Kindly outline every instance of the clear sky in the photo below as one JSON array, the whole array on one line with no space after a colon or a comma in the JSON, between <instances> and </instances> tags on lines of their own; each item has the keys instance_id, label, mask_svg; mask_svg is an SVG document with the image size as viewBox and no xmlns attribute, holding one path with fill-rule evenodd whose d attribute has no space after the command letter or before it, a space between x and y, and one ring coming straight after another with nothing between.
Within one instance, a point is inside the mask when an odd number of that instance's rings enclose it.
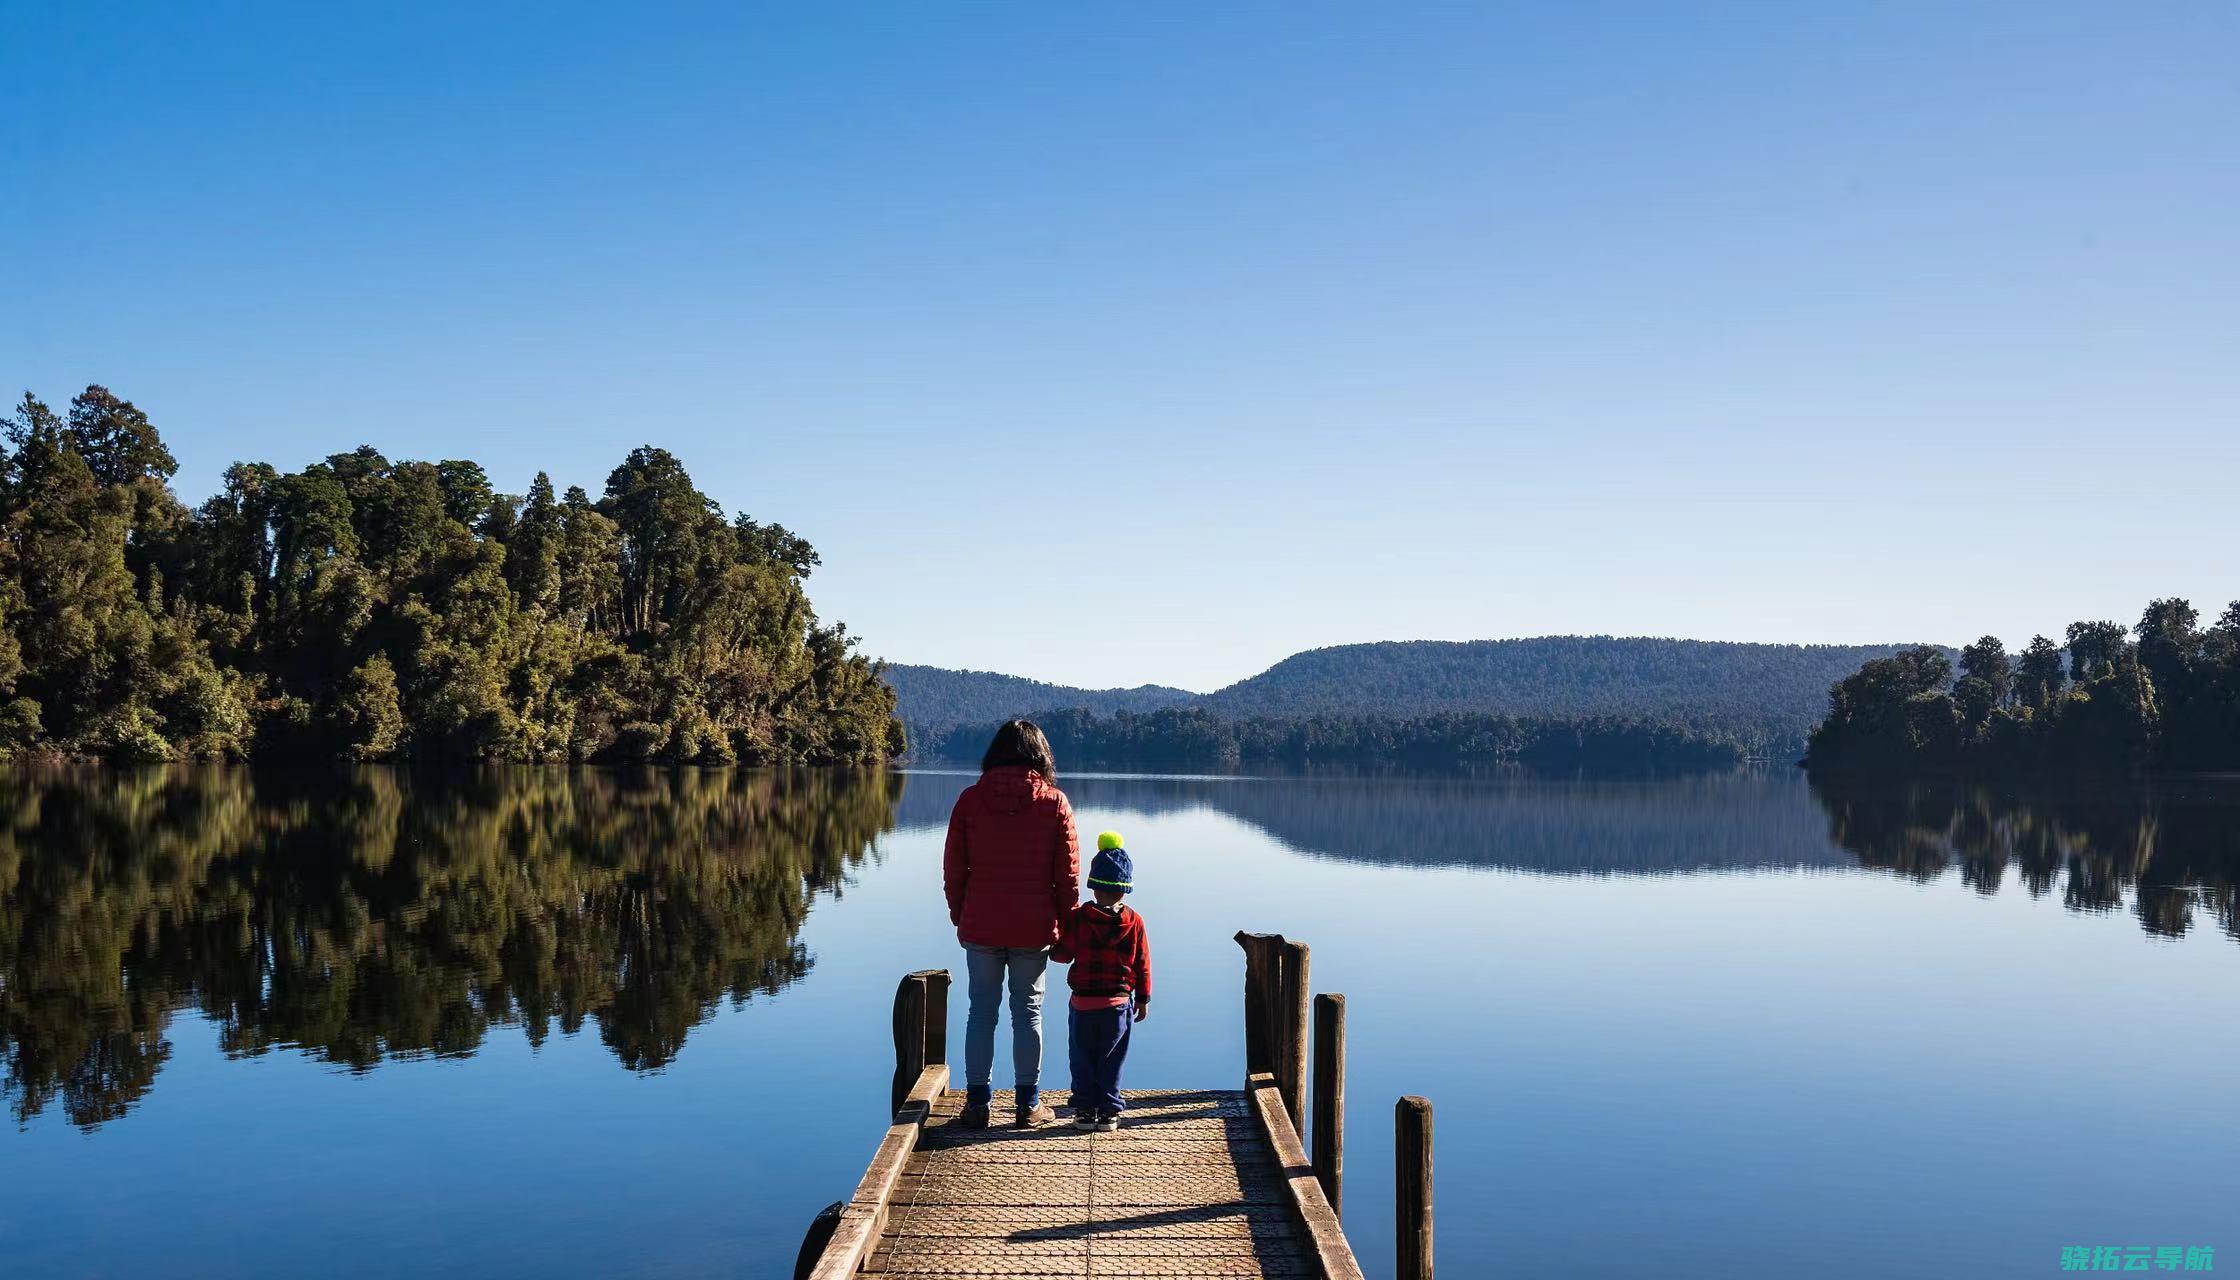
<instances>
[{"instance_id":1,"label":"clear sky","mask_svg":"<svg viewBox=\"0 0 2240 1280\"><path fill-rule=\"evenodd\" d=\"M13 0L0 8L0 379L56 402L98 380L147 408L180 456L179 492L197 502L240 457L293 467L368 442L394 457L476 457L515 492L540 468L593 490L633 444L666 445L725 506L795 527L825 555L811 593L880 656L1089 684L1223 685L1300 648L1363 640L1606 632L1795 641L2021 639L2083 616L2134 620L2149 596L2182 593L2212 614L2240 592L2240 13L2230 0L2077 3L855 4L115 4Z\"/></svg>"}]
</instances>

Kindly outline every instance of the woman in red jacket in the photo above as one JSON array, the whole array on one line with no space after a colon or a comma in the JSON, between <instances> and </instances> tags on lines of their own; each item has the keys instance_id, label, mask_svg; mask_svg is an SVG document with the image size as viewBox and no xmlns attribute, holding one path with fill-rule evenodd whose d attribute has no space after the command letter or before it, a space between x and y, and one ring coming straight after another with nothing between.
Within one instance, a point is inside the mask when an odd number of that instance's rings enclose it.
<instances>
[{"instance_id":1,"label":"woman in red jacket","mask_svg":"<svg viewBox=\"0 0 2240 1280\"><path fill-rule=\"evenodd\" d=\"M1042 999L1048 958L1062 919L1078 904L1078 839L1069 801L1055 785L1055 765L1044 733L1032 721L1014 720L1001 725L984 756L979 780L960 794L952 810L945 847L944 882L950 917L965 949L969 999L965 1049L967 1098L962 1120L969 1128L988 1125L997 1005L1008 984L1018 1126L1031 1128L1055 1122L1055 1113L1040 1101L1039 1078L1042 1054Z\"/></svg>"}]
</instances>

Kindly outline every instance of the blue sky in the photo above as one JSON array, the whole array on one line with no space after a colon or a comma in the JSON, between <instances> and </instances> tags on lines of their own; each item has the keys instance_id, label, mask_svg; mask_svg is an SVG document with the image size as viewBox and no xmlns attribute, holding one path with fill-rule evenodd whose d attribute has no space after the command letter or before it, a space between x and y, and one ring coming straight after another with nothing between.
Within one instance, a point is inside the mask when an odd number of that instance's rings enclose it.
<instances>
[{"instance_id":1,"label":"blue sky","mask_svg":"<svg viewBox=\"0 0 2240 1280\"><path fill-rule=\"evenodd\" d=\"M776 5L115 5L18 0L1 10L0 378L56 401L97 380L148 408L180 457L179 491L198 501L237 457L295 466L367 442L394 457L474 456L516 492L538 468L593 490L633 444L666 445L727 508L787 523L822 550L813 596L878 655L1084 684L1222 685L1303 647L1374 639L1591 632L1802 641L2021 639L2079 617L2134 618L2150 595L2185 594L2212 614L2240 589L2240 8L2222 0L2137 4Z\"/></svg>"}]
</instances>

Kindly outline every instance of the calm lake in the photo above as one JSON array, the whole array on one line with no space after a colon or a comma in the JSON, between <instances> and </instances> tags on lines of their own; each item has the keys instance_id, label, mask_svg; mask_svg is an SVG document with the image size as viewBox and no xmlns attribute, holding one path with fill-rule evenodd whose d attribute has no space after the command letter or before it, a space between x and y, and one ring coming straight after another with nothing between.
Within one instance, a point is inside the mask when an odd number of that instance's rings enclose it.
<instances>
[{"instance_id":1,"label":"calm lake","mask_svg":"<svg viewBox=\"0 0 2240 1280\"><path fill-rule=\"evenodd\" d=\"M1679 780L1063 778L1085 833L1117 826L1134 854L1159 987L1128 1064L1131 1087L1228 1085L1241 1074L1239 929L1282 932L1312 944L1315 987L1349 997L1348 1229L1372 1276L1391 1273L1391 1103L1406 1092L1436 1103L1438 1260L1443 1276L2038 1276L2058 1273L2063 1246L2213 1246L2240 1267L2240 1017L2240 785L2169 783L2150 795L2033 797L1940 787L1823 794L1783 770ZM909 969L961 965L939 896L941 829L964 775L508 770L440 781L384 770L335 775L74 769L0 772L1 1276L785 1276L811 1216L850 1189L884 1123L894 982ZM1045 1080L1063 1086L1063 1032L1046 1053Z\"/></svg>"}]
</instances>

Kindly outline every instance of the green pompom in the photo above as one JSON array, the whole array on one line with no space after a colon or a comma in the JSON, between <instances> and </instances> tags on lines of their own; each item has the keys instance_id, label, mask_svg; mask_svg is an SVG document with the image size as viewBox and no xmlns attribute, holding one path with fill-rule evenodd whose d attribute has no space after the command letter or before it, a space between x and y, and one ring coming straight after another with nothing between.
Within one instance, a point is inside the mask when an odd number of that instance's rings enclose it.
<instances>
[{"instance_id":1,"label":"green pompom","mask_svg":"<svg viewBox=\"0 0 2240 1280\"><path fill-rule=\"evenodd\" d=\"M1101 851L1119 849L1125 846L1120 832L1113 830L1107 830L1099 833L1097 840L1097 848Z\"/></svg>"}]
</instances>

